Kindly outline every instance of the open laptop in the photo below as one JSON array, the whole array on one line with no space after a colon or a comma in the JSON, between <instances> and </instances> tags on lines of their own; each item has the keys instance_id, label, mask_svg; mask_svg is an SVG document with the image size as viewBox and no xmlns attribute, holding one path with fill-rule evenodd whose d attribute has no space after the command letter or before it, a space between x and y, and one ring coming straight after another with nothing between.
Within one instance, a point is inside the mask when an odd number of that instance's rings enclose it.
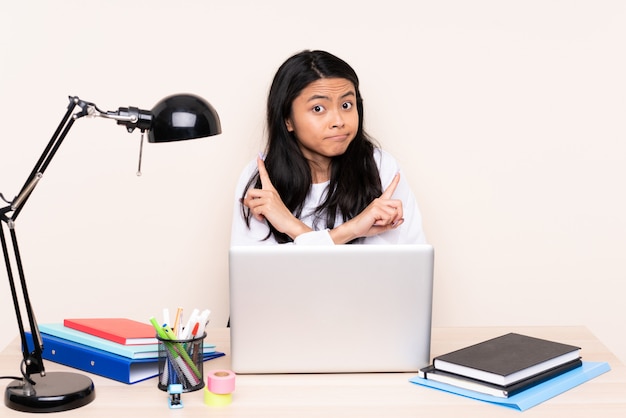
<instances>
[{"instance_id":1,"label":"open laptop","mask_svg":"<svg viewBox=\"0 0 626 418\"><path fill-rule=\"evenodd\" d=\"M314 246L274 245L231 247L229 256L230 284L231 366L235 373L329 373L352 372L414 372L430 363L430 349L434 253L431 245L360 245Z\"/></svg>"}]
</instances>

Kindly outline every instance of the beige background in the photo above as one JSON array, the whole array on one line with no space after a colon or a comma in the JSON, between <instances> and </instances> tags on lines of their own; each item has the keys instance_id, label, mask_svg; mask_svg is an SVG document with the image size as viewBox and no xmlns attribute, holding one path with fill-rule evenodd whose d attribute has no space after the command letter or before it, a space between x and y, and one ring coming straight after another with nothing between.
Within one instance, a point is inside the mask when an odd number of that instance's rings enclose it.
<instances>
[{"instance_id":1,"label":"beige background","mask_svg":"<svg viewBox=\"0 0 626 418\"><path fill-rule=\"evenodd\" d=\"M68 95L77 95L107 111L134 105L149 110L162 96L189 91L207 98L220 112L224 134L210 139L144 147L143 177L135 176L140 134L130 135L110 121L83 119L76 124L16 224L32 298L40 323L80 316L125 316L143 320L160 313L163 307L212 308L212 326L224 326L228 316L227 254L234 186L241 168L263 145L265 96L276 67L287 57L303 48L326 49L348 60L361 76L368 130L400 160L421 204L427 236L436 249L435 326L585 324L626 362L625 307L626 199L623 186L626 178L626 3L619 1L344 1L93 1L5 1L0 8L0 191L10 198L17 193L66 109ZM4 321L0 347L18 335L4 272L0 283L0 314Z\"/></svg>"}]
</instances>

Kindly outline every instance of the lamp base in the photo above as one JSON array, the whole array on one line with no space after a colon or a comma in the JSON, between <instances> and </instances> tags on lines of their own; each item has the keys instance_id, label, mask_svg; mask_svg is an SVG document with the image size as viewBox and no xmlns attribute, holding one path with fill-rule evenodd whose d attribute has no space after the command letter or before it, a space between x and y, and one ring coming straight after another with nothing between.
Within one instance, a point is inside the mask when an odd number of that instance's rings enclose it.
<instances>
[{"instance_id":1,"label":"lamp base","mask_svg":"<svg viewBox=\"0 0 626 418\"><path fill-rule=\"evenodd\" d=\"M33 385L26 384L21 380L13 380L5 390L5 405L12 409L25 412L58 412L78 408L88 404L95 399L95 388L91 379L80 374L65 372L49 372L45 376L35 375L30 377L37 384Z\"/></svg>"}]
</instances>

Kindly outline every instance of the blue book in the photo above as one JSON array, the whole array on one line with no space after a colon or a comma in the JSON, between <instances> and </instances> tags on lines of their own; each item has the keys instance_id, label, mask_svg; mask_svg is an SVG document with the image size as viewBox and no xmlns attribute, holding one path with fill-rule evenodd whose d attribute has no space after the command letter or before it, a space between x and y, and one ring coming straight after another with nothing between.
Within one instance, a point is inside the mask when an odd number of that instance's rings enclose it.
<instances>
[{"instance_id":1,"label":"blue book","mask_svg":"<svg viewBox=\"0 0 626 418\"><path fill-rule=\"evenodd\" d=\"M158 358L138 359L132 359L54 336L41 333L44 349L41 358L81 370L125 383L131 384L157 376L159 372ZM225 354L216 351L204 354L204 361L223 356ZM26 333L29 350L32 349L32 339L31 332Z\"/></svg>"},{"instance_id":2,"label":"blue book","mask_svg":"<svg viewBox=\"0 0 626 418\"><path fill-rule=\"evenodd\" d=\"M565 373L507 398L504 398L488 395L432 380L422 378L418 376L408 379L412 383L433 388L474 399L522 411L526 410L558 395L581 384L609 371L610 367L608 363L604 362L583 362L582 366Z\"/></svg>"},{"instance_id":3,"label":"blue book","mask_svg":"<svg viewBox=\"0 0 626 418\"><path fill-rule=\"evenodd\" d=\"M132 359L154 359L158 357L158 344L132 345L127 345L121 344L102 338L91 335L65 326L61 323L50 323L48 324L39 324L39 329L41 333L53 336L95 348ZM207 354L215 351L215 345L207 343L203 345L203 352Z\"/></svg>"}]
</instances>

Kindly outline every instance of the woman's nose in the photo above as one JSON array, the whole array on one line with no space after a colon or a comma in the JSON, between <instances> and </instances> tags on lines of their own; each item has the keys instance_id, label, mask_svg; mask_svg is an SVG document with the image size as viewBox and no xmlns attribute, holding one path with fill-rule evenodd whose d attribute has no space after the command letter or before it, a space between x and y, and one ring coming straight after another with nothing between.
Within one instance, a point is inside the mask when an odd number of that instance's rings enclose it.
<instances>
[{"instance_id":1,"label":"woman's nose","mask_svg":"<svg viewBox=\"0 0 626 418\"><path fill-rule=\"evenodd\" d=\"M339 128L344 127L345 123L340 110L334 112L331 121L331 128Z\"/></svg>"}]
</instances>

